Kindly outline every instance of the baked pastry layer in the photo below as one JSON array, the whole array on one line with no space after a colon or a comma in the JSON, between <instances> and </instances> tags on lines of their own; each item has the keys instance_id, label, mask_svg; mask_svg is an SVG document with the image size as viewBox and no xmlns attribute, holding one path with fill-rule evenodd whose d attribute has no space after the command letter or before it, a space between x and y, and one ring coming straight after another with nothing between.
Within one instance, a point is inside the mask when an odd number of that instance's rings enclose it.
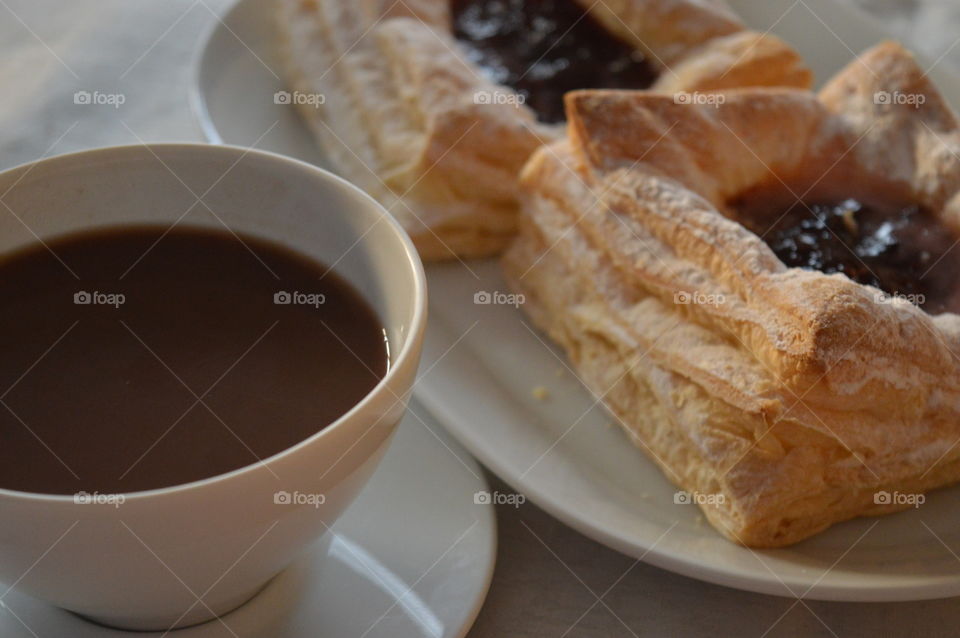
<instances>
[{"instance_id":1,"label":"baked pastry layer","mask_svg":"<svg viewBox=\"0 0 960 638\"><path fill-rule=\"evenodd\" d=\"M324 104L303 104L301 111L337 171L379 199L402 222L425 259L485 255L499 252L515 232L517 211L517 174L533 150L562 136L560 126L541 124L513 90L489 81L451 34L449 0L351 0L278 0L278 18L285 64L293 90L324 95ZM609 0L599 3L575 0L615 36L633 45L662 67L653 89L667 92L702 91L739 86L809 86L811 74L793 50L776 38L747 30L720 0Z\"/></svg>"},{"instance_id":2,"label":"baked pastry layer","mask_svg":"<svg viewBox=\"0 0 960 638\"><path fill-rule=\"evenodd\" d=\"M910 303L838 275L786 267L759 237L729 218L737 196L773 178L793 187L798 197L839 193L888 197L936 212L946 227L960 230L960 129L956 118L910 54L889 42L870 50L832 79L818 95L790 89L748 89L727 91L719 104L678 104L668 96L626 91L582 91L567 95L568 137L534 153L521 175L525 201L519 236L503 259L511 285L526 295L525 309L567 352L586 385L602 400L631 437L681 489L720 496L700 505L711 524L734 541L754 547L783 547L854 516L892 512L910 505L884 501L881 492L915 493L960 480L960 317L951 313L931 316ZM920 106L883 95L923 95Z\"/></svg>"}]
</instances>

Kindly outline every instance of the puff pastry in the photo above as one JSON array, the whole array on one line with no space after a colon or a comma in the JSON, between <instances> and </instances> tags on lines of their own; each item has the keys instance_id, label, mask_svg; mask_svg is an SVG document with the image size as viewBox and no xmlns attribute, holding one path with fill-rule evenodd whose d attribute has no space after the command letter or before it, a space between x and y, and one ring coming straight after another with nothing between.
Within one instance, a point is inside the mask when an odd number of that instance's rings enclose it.
<instances>
[{"instance_id":1,"label":"puff pastry","mask_svg":"<svg viewBox=\"0 0 960 638\"><path fill-rule=\"evenodd\" d=\"M534 148L562 137L562 126L542 123L528 106L519 103L514 90L490 81L453 35L450 0L277 0L283 58L293 90L324 95L324 103L305 102L301 111L336 170L375 196L403 223L426 260L498 253L515 232L518 207L516 175ZM600 27L646 56L660 73L652 89L669 92L713 90L736 86L809 86L811 75L796 53L779 39L747 30L721 0L553 0L542 5L577 2ZM502 97L492 104L478 103L477 95Z\"/></svg>"},{"instance_id":2,"label":"puff pastry","mask_svg":"<svg viewBox=\"0 0 960 638\"><path fill-rule=\"evenodd\" d=\"M525 311L567 351L587 387L602 400L632 438L682 490L718 497L700 505L709 521L731 540L758 548L792 544L847 518L897 511L917 502L904 497L960 480L960 316L947 311L934 316L906 300L839 275L786 266L763 239L737 222L737 198L772 179L808 202L843 194L923 206L954 245L960 225L960 129L957 118L907 51L887 42L867 52L832 79L818 94L788 89L745 89L726 92L723 104L677 104L668 96L626 91L584 91L567 94L568 137L534 153L521 175L525 202L518 237L503 259L511 285L526 295ZM776 225L779 212L771 208L768 225ZM936 260L960 261L948 251ZM946 308L956 309L948 289Z\"/></svg>"}]
</instances>

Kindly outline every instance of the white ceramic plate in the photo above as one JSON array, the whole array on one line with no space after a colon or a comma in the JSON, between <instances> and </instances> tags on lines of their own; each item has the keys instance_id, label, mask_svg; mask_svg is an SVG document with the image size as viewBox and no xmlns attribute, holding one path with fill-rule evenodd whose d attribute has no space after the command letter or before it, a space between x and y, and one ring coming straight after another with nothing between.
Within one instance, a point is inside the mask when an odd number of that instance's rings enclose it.
<instances>
[{"instance_id":1,"label":"white ceramic plate","mask_svg":"<svg viewBox=\"0 0 960 638\"><path fill-rule=\"evenodd\" d=\"M496 550L496 524L493 506L474 504L474 493L488 490L479 467L414 400L381 464L362 493L322 540L280 575L249 603L223 618L172 633L179 638L313 638L323 636L433 638L457 638L466 635L485 598L493 572ZM101 627L12 590L0 600L0 636L7 638L53 637L88 638L119 638L133 634Z\"/></svg>"},{"instance_id":2,"label":"white ceramic plate","mask_svg":"<svg viewBox=\"0 0 960 638\"><path fill-rule=\"evenodd\" d=\"M960 595L960 562L953 553L960 543L960 489L932 493L923 508L883 518L851 521L789 549L755 552L728 543L703 522L694 506L673 504L674 489L642 453L631 447L568 369L561 353L531 329L522 313L505 305L474 305L472 296L479 291L506 291L495 262L431 266L428 270L431 315L424 354L426 365L438 361L430 375L417 385L417 396L472 453L514 487L566 523L598 541L659 566L703 580L764 593L820 599L864 601L924 599ZM273 104L273 92L285 87L274 54L268 6L255 0L242 0L224 19L230 29L217 26L200 54L193 102L208 139L238 144L258 143L261 147L322 163L307 131L291 109ZM733 0L732 4L753 28L781 35L797 47L822 80L846 64L858 52L888 35L867 17L827 0ZM960 104L960 81L940 65L931 74L954 104ZM547 389L550 398L538 401L531 394L536 385Z\"/></svg>"}]
</instances>

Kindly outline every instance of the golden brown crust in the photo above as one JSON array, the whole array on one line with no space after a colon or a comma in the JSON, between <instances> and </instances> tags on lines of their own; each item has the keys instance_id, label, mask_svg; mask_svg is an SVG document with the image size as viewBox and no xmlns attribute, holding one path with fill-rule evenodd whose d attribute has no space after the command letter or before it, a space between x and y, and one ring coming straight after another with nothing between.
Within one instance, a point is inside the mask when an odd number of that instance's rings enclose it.
<instances>
[{"instance_id":1,"label":"golden brown crust","mask_svg":"<svg viewBox=\"0 0 960 638\"><path fill-rule=\"evenodd\" d=\"M278 20L287 72L294 90L323 94L327 102L316 109L312 104L300 109L336 170L384 202L407 229L425 259L493 254L503 248L514 233L518 208L516 175L533 150L563 135L559 127L539 124L531 110L522 104L476 104L476 94L516 96L511 89L490 83L474 65L464 61L460 46L450 33L448 0L423 0L395 3L384 0L278 0ZM765 85L810 86L811 74L793 50L776 38L748 31L722 2L695 0L611 0L602 4L578 0L616 35L635 43L664 69L653 90L676 92Z\"/></svg>"},{"instance_id":2,"label":"golden brown crust","mask_svg":"<svg viewBox=\"0 0 960 638\"><path fill-rule=\"evenodd\" d=\"M585 381L675 483L690 491L724 494L725 503L702 508L713 524L732 539L751 546L768 547L791 544L844 519L903 508L873 502L878 491L922 491L960 479L960 352L960 317L950 314L932 317L905 301L891 300L845 277L785 268L763 241L729 218L728 203L740 193L774 178L792 186L797 194L870 191L904 198L952 218L960 185L960 162L950 149L960 147L960 128L939 94L900 45L888 43L871 50L829 82L819 95L785 89L746 89L727 92L721 104L679 104L668 96L626 91L582 91L567 96L569 138L536 152L523 171L525 204L520 236L504 258L509 279L528 296L526 307L540 326L565 347ZM920 106L884 101L882 93L925 96Z\"/></svg>"}]
</instances>

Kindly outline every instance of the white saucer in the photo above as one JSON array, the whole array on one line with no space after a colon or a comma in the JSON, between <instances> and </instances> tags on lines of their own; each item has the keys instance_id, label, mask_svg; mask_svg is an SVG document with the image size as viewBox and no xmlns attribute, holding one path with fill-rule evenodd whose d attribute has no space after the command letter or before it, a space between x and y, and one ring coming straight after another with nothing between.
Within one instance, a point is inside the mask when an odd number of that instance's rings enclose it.
<instances>
[{"instance_id":1,"label":"white saucer","mask_svg":"<svg viewBox=\"0 0 960 638\"><path fill-rule=\"evenodd\" d=\"M478 466L414 400L382 462L367 487L327 535L250 602L221 619L172 633L178 638L313 638L322 637L459 638L466 634L483 604L492 576L496 552L496 523L493 505L475 505L474 494L488 489ZM4 638L104 638L136 635L99 626L12 590L0 600L0 635Z\"/></svg>"},{"instance_id":2,"label":"white saucer","mask_svg":"<svg viewBox=\"0 0 960 638\"><path fill-rule=\"evenodd\" d=\"M705 523L694 506L674 504L674 490L659 470L616 429L605 427L611 420L567 368L562 354L531 328L523 313L506 305L474 305L473 294L506 290L495 261L432 265L427 269L430 291L430 320L424 353L425 364L438 361L430 375L416 386L417 396L467 449L511 485L559 519L597 541L661 567L710 582L770 594L828 600L875 601L909 600L960 595L960 562L953 553L960 544L960 487L932 493L923 508L882 518L851 521L788 549L755 552L727 542ZM273 93L286 87L274 51L269 2L241 0L212 32L198 59L192 103L209 141L256 146L324 165L308 130L290 106L273 104ZM889 36L864 16L831 0L733 0L732 4L751 27L783 36L797 47L822 81L850 61L853 53ZM960 105L960 80L939 66L931 74L955 105ZM550 393L545 401L531 395L538 385Z\"/></svg>"}]
</instances>

